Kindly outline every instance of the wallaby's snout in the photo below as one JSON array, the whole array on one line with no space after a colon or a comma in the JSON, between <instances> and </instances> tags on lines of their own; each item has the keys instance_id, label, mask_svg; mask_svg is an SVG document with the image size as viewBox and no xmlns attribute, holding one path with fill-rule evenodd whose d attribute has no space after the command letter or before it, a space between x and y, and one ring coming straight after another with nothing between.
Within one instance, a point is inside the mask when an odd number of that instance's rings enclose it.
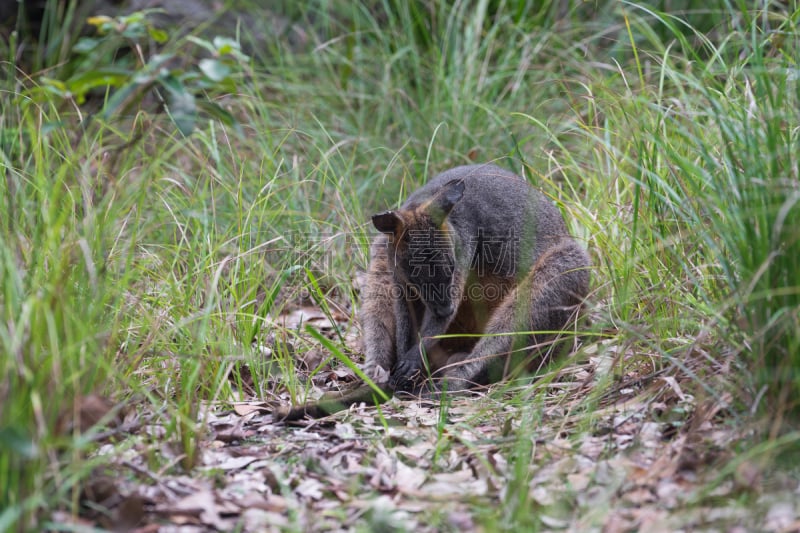
<instances>
[{"instance_id":1,"label":"wallaby's snout","mask_svg":"<svg viewBox=\"0 0 800 533\"><path fill-rule=\"evenodd\" d=\"M441 303L443 302L430 302L428 306L431 312L435 315L440 318L446 318L451 316L455 310L455 305L451 302Z\"/></svg>"}]
</instances>

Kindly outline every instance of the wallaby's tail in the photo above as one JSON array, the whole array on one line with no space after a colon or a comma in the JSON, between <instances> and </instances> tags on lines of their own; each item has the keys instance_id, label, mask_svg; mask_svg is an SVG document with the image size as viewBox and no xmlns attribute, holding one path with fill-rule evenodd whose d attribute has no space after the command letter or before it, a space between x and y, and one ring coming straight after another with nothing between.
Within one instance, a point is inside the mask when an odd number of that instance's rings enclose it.
<instances>
[{"instance_id":1,"label":"wallaby's tail","mask_svg":"<svg viewBox=\"0 0 800 533\"><path fill-rule=\"evenodd\" d=\"M377 384L375 388L367 384L363 384L352 390L329 392L324 395L317 401L298 406L278 406L273 412L274 420L293 421L305 418L322 418L347 408L358 403L364 403L377 405L383 403L392 397L393 392L387 383Z\"/></svg>"}]
</instances>

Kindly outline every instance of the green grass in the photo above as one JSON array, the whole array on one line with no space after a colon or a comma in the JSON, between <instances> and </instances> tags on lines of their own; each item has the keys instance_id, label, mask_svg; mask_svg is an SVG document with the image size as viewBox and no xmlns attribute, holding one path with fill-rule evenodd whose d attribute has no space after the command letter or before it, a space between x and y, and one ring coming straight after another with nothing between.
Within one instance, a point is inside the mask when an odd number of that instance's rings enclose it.
<instances>
[{"instance_id":1,"label":"green grass","mask_svg":"<svg viewBox=\"0 0 800 533\"><path fill-rule=\"evenodd\" d=\"M366 268L369 213L392 206L433 173L459 163L493 160L527 176L560 206L594 259L591 339L633 351L656 367L695 375L696 390L715 397L735 387L737 423L762 422L765 455L798 446L786 433L797 428L800 391L800 226L798 146L799 117L797 6L746 9L742 2L651 2L652 9L624 2L541 2L455 2L385 2L315 3L285 11L310 33L308 48L297 52L277 36L240 75L234 93L209 90L203 96L223 105L239 121L240 131L205 117L187 138L154 109L80 123L77 105L41 90L41 68L70 57L40 44L28 65L6 63L0 89L0 164L4 171L0 200L0 527L34 528L55 508L77 513L81 482L103 458L93 455L97 445L75 428L83 394L98 393L168 421L166 438L186 454L176 467L191 470L201 433L200 401L246 399L249 386L260 398L285 390L303 397L295 356L318 344L301 330L284 329L269 321L308 296L348 314L359 305L353 286L356 270ZM499 513L481 512L487 525L542 527L525 493L519 492ZM525 487L531 436L520 430L514 483ZM728 361L737 370L720 383L711 370ZM705 354L707 366L686 366L699 353ZM103 94L93 94L86 106L102 106ZM260 347L270 347L275 357L264 362ZM167 45L183 51L186 41Z\"/></svg>"}]
</instances>

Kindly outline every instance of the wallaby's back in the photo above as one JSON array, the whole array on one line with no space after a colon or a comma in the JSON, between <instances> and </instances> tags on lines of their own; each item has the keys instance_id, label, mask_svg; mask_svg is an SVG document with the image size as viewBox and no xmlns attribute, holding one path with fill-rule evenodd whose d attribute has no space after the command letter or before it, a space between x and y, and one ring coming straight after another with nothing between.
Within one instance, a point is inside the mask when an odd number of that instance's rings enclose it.
<instances>
[{"instance_id":1,"label":"wallaby's back","mask_svg":"<svg viewBox=\"0 0 800 533\"><path fill-rule=\"evenodd\" d=\"M460 244L465 247L462 252L470 255L465 259L474 262L481 261L484 267L492 266L507 275L528 270L547 248L568 236L568 231L560 212L545 196L524 179L493 164L477 164L455 167L439 174L409 196L401 208L413 210L436 194L446 185L454 180L463 180L465 187L463 197L453 208L448 217L448 223L455 229L454 233L467 241ZM503 264L495 263L499 258Z\"/></svg>"}]
</instances>

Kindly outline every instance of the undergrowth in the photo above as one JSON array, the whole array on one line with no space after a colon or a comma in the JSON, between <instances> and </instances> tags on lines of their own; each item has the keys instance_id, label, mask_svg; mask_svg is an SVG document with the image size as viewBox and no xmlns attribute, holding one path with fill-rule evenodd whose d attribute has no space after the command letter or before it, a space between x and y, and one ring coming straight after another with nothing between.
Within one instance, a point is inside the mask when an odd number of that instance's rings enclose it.
<instances>
[{"instance_id":1,"label":"undergrowth","mask_svg":"<svg viewBox=\"0 0 800 533\"><path fill-rule=\"evenodd\" d=\"M200 402L266 397L288 389L296 399L304 396L297 355L319 346L302 328L281 327L280 313L307 304L354 318L357 308L356 271L366 269L369 214L393 205L437 171L472 161L492 161L524 175L555 201L594 260L591 320L576 358L608 347L650 362L653 370L691 373L700 392L715 397L736 389L734 413L744 425L750 412L763 424L761 436L784 444L765 447L767 455L797 446L796 428L800 394L800 255L798 191L798 13L794 4L715 2L674 3L477 1L381 1L286 6L283 14L306 29L310 40L301 51L276 36L268 47L209 70L194 58L153 71L145 84L141 77L160 49L146 36L151 56L104 55L98 68L111 72L122 56L126 70L104 84L98 76L78 99L68 89L70 68L55 82L46 60L84 66L84 55L48 49L54 26L48 24L27 63L12 39L0 53L6 59L0 97L0 160L5 173L0 192L0 276L3 317L0 330L0 527L36 527L55 508L78 513L82 480L103 459L80 423L82 398L97 393L169 422L165 438L183 449L183 460L166 468L192 469L202 428ZM174 37L164 46L181 57L221 56L224 43L205 36ZM500 516L489 514L488 523L539 525L521 493ZM725 384L685 364L700 353L710 369L730 365ZM531 452L521 434L519 461ZM334 338L345 354L353 353L340 336ZM523 463L517 483L525 487Z\"/></svg>"}]
</instances>

